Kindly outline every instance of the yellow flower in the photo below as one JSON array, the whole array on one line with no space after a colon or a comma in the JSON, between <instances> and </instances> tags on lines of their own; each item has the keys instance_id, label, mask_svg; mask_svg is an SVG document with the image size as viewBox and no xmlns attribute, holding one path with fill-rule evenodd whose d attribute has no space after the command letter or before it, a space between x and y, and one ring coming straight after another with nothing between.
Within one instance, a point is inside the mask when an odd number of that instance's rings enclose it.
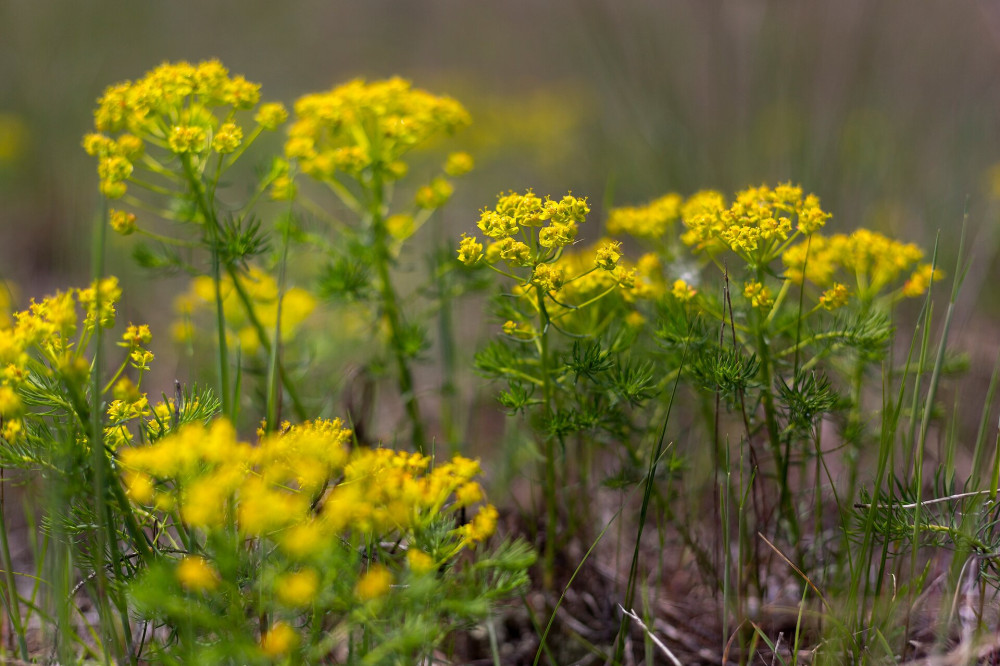
<instances>
[{"instance_id":1,"label":"yellow flower","mask_svg":"<svg viewBox=\"0 0 1000 666\"><path fill-rule=\"evenodd\" d=\"M625 289L632 289L635 285L635 269L628 269L623 266L617 266L612 273L619 286Z\"/></svg>"},{"instance_id":2,"label":"yellow flower","mask_svg":"<svg viewBox=\"0 0 1000 666\"><path fill-rule=\"evenodd\" d=\"M454 188L452 184L447 180L438 176L428 185L421 187L417 192L415 199L416 207L427 209L434 209L439 208L445 204L453 194Z\"/></svg>"},{"instance_id":3,"label":"yellow flower","mask_svg":"<svg viewBox=\"0 0 1000 666\"><path fill-rule=\"evenodd\" d=\"M831 311L840 308L847 304L849 296L848 288L844 285L839 283L834 283L832 287L822 293L819 299L819 303L823 308Z\"/></svg>"},{"instance_id":4,"label":"yellow flower","mask_svg":"<svg viewBox=\"0 0 1000 666\"><path fill-rule=\"evenodd\" d=\"M129 498L138 503L146 505L150 504L154 496L154 485L151 478L146 474L139 472L126 472L125 477L126 492Z\"/></svg>"},{"instance_id":5,"label":"yellow flower","mask_svg":"<svg viewBox=\"0 0 1000 666\"><path fill-rule=\"evenodd\" d=\"M499 257L510 266L528 266L531 262L531 251L529 246L523 242L514 240L513 238L507 237L494 244L499 249Z\"/></svg>"},{"instance_id":6,"label":"yellow flower","mask_svg":"<svg viewBox=\"0 0 1000 666\"><path fill-rule=\"evenodd\" d=\"M286 654L295 648L298 644L300 640L300 636L298 632L286 623L279 621L274 623L268 631L261 637L261 649L264 654L270 657L278 657Z\"/></svg>"},{"instance_id":7,"label":"yellow flower","mask_svg":"<svg viewBox=\"0 0 1000 666\"><path fill-rule=\"evenodd\" d=\"M16 416L22 411L22 404L20 399L16 392L9 386L4 385L0 385L0 417L9 418Z\"/></svg>"},{"instance_id":8,"label":"yellow flower","mask_svg":"<svg viewBox=\"0 0 1000 666\"><path fill-rule=\"evenodd\" d=\"M386 229L393 238L400 241L404 240L412 235L415 231L414 220L413 216L406 214L396 214L389 217L385 220Z\"/></svg>"},{"instance_id":9,"label":"yellow flower","mask_svg":"<svg viewBox=\"0 0 1000 666\"><path fill-rule=\"evenodd\" d=\"M497 240L504 239L516 233L518 228L516 220L511 216L502 214L496 211L483 210L478 225L479 229L488 237Z\"/></svg>"},{"instance_id":10,"label":"yellow flower","mask_svg":"<svg viewBox=\"0 0 1000 666\"><path fill-rule=\"evenodd\" d=\"M361 577L357 583L355 589L356 596L363 601L369 601L383 597L390 589L393 579L391 572L385 566L378 564L373 564Z\"/></svg>"},{"instance_id":11,"label":"yellow flower","mask_svg":"<svg viewBox=\"0 0 1000 666\"><path fill-rule=\"evenodd\" d=\"M682 199L678 194L671 193L657 199L641 207L622 207L613 209L610 213L607 222L607 229L609 234L628 234L638 238L646 238L655 239L663 237L671 226L679 219Z\"/></svg>"},{"instance_id":12,"label":"yellow flower","mask_svg":"<svg viewBox=\"0 0 1000 666\"><path fill-rule=\"evenodd\" d=\"M191 126L177 125L172 128L168 141L170 149L175 153L180 154L192 152L203 152L206 148L206 133L205 128L197 126Z\"/></svg>"},{"instance_id":13,"label":"yellow flower","mask_svg":"<svg viewBox=\"0 0 1000 666\"><path fill-rule=\"evenodd\" d=\"M275 585L277 599L283 604L290 607L307 607L315 598L319 588L320 579L318 573L310 567L297 572L286 574L278 578Z\"/></svg>"},{"instance_id":14,"label":"yellow flower","mask_svg":"<svg viewBox=\"0 0 1000 666\"><path fill-rule=\"evenodd\" d=\"M744 290L744 297L748 299L753 307L766 310L770 308L773 302L770 289L759 282L754 281L745 283Z\"/></svg>"},{"instance_id":15,"label":"yellow flower","mask_svg":"<svg viewBox=\"0 0 1000 666\"><path fill-rule=\"evenodd\" d=\"M298 559L303 559L318 552L327 542L327 535L322 525L312 520L307 520L298 523L283 532L279 538L279 542L283 550L292 557Z\"/></svg>"},{"instance_id":16,"label":"yellow flower","mask_svg":"<svg viewBox=\"0 0 1000 666\"><path fill-rule=\"evenodd\" d=\"M0 432L0 436L10 444L19 440L20 434L23 430L23 422L19 419L4 419L3 428Z\"/></svg>"},{"instance_id":17,"label":"yellow flower","mask_svg":"<svg viewBox=\"0 0 1000 666\"><path fill-rule=\"evenodd\" d=\"M483 245L477 241L475 237L471 237L463 233L459 246L458 253L458 258L463 264L472 265L478 262L483 255Z\"/></svg>"},{"instance_id":18,"label":"yellow flower","mask_svg":"<svg viewBox=\"0 0 1000 666\"><path fill-rule=\"evenodd\" d=\"M130 353L130 359L132 367L144 371L148 371L150 368L150 364L154 358L154 354L148 350L136 349Z\"/></svg>"},{"instance_id":19,"label":"yellow flower","mask_svg":"<svg viewBox=\"0 0 1000 666\"><path fill-rule=\"evenodd\" d=\"M467 111L452 98L435 96L425 91L413 88L410 82L397 78L368 83L362 80L355 80L328 91L302 96L294 105L295 119L289 129L289 138L285 146L286 157L303 161L303 171L321 180L334 175L314 161L331 158L338 168L355 176L370 164L392 164L408 151L436 135L451 133L471 123Z\"/></svg>"},{"instance_id":20,"label":"yellow flower","mask_svg":"<svg viewBox=\"0 0 1000 666\"><path fill-rule=\"evenodd\" d=\"M474 167L474 161L471 155L465 152L455 152L448 155L447 160L443 168L444 172L448 175L454 177L461 176L471 171Z\"/></svg>"},{"instance_id":21,"label":"yellow flower","mask_svg":"<svg viewBox=\"0 0 1000 666\"><path fill-rule=\"evenodd\" d=\"M289 201L294 199L297 193L297 188L292 178L286 175L282 175L274 179L271 184L270 195L271 199L277 201Z\"/></svg>"},{"instance_id":22,"label":"yellow flower","mask_svg":"<svg viewBox=\"0 0 1000 666\"><path fill-rule=\"evenodd\" d=\"M243 130L235 123L229 122L222 125L215 134L212 140L212 149L221 154L226 154L234 152L240 145L243 139Z\"/></svg>"},{"instance_id":23,"label":"yellow flower","mask_svg":"<svg viewBox=\"0 0 1000 666\"><path fill-rule=\"evenodd\" d=\"M622 256L621 247L621 243L617 241L612 241L607 243L598 249L595 260L595 265L599 268L609 271L613 271L617 265Z\"/></svg>"},{"instance_id":24,"label":"yellow flower","mask_svg":"<svg viewBox=\"0 0 1000 666\"><path fill-rule=\"evenodd\" d=\"M564 247L572 243L576 237L577 233L577 226L575 222L565 223L561 223L553 221L550 225L540 230L538 234L538 241L541 246L548 248L557 248Z\"/></svg>"},{"instance_id":25,"label":"yellow flower","mask_svg":"<svg viewBox=\"0 0 1000 666\"><path fill-rule=\"evenodd\" d=\"M114 231L122 235L128 235L134 232L137 228L135 215L124 211L112 209L110 213L110 225Z\"/></svg>"},{"instance_id":26,"label":"yellow flower","mask_svg":"<svg viewBox=\"0 0 1000 666\"><path fill-rule=\"evenodd\" d=\"M802 188L785 183L772 189L765 185L748 188L737 193L734 201L727 209L719 193L697 193L682 207L681 217L688 230L682 237L683 241L699 250L710 249L719 242L737 253L761 263L768 263L794 234L810 235L823 226L830 215L821 210L818 197L812 194L803 197Z\"/></svg>"},{"instance_id":27,"label":"yellow flower","mask_svg":"<svg viewBox=\"0 0 1000 666\"><path fill-rule=\"evenodd\" d=\"M140 347L142 345L147 344L151 341L152 335L149 326L146 324L139 325L129 324L122 336L122 342L118 343L121 346L133 349Z\"/></svg>"},{"instance_id":28,"label":"yellow flower","mask_svg":"<svg viewBox=\"0 0 1000 666\"><path fill-rule=\"evenodd\" d=\"M472 545L483 542L491 536L495 532L499 515L497 509L491 505L486 505L480 509L474 517L471 522L459 528L459 530L466 541Z\"/></svg>"},{"instance_id":29,"label":"yellow flower","mask_svg":"<svg viewBox=\"0 0 1000 666\"><path fill-rule=\"evenodd\" d=\"M414 573L421 574L429 573L435 570L435 563L432 557L423 551L415 548L411 548L407 550L406 557L410 568Z\"/></svg>"},{"instance_id":30,"label":"yellow flower","mask_svg":"<svg viewBox=\"0 0 1000 666\"><path fill-rule=\"evenodd\" d=\"M218 586L220 578L215 568L200 556L194 556L188 555L181 560L176 569L176 576L178 580L185 589L196 592L214 590Z\"/></svg>"},{"instance_id":31,"label":"yellow flower","mask_svg":"<svg viewBox=\"0 0 1000 666\"><path fill-rule=\"evenodd\" d=\"M287 120L288 116L288 112L281 103L267 103L260 106L254 119L264 130L273 131Z\"/></svg>"},{"instance_id":32,"label":"yellow flower","mask_svg":"<svg viewBox=\"0 0 1000 666\"><path fill-rule=\"evenodd\" d=\"M698 292L690 286L682 279L678 279L673 282L671 293L673 297L682 302L689 302Z\"/></svg>"},{"instance_id":33,"label":"yellow flower","mask_svg":"<svg viewBox=\"0 0 1000 666\"><path fill-rule=\"evenodd\" d=\"M544 292L558 291L562 287L564 280L564 273L561 267L543 263L536 266L532 275L531 282L541 287Z\"/></svg>"}]
</instances>

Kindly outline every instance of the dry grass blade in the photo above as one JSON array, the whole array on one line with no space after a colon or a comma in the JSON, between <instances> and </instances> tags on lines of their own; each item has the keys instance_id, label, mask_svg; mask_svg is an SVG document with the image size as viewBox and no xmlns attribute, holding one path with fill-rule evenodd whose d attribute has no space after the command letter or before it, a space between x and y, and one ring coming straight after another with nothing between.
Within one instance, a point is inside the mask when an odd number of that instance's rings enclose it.
<instances>
[{"instance_id":1,"label":"dry grass blade","mask_svg":"<svg viewBox=\"0 0 1000 666\"><path fill-rule=\"evenodd\" d=\"M816 592L819 598L828 610L832 610L831 606L817 586L813 583L805 573L785 556L778 548L765 537L762 533L758 532L758 536L785 562Z\"/></svg>"},{"instance_id":2,"label":"dry grass blade","mask_svg":"<svg viewBox=\"0 0 1000 666\"><path fill-rule=\"evenodd\" d=\"M662 651L675 666L682 666L682 664L677 658L662 641L658 639L633 610L627 610L619 604L619 607L625 615L632 619Z\"/></svg>"}]
</instances>

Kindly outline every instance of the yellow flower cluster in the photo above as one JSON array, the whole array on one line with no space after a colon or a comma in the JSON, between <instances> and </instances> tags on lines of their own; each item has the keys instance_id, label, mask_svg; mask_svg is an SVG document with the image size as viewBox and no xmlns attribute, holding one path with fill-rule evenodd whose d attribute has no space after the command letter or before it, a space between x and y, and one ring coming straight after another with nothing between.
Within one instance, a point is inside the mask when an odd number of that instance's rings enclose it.
<instances>
[{"instance_id":1,"label":"yellow flower cluster","mask_svg":"<svg viewBox=\"0 0 1000 666\"><path fill-rule=\"evenodd\" d=\"M215 308L215 282L211 276L200 276L192 279L189 290L176 298L174 306L179 318L173 327L173 336L180 341L192 340L194 333L192 318L200 311ZM250 267L247 273L240 276L240 286L247 293L259 321L268 333L273 332L278 316L279 304L277 283L272 276L256 267ZM220 286L226 323L231 333L235 335L244 353L254 355L260 348L260 341L256 329L248 319L239 294L228 276L223 276ZM280 303L282 340L291 339L305 319L312 313L316 306L316 299L307 291L297 286L285 290Z\"/></svg>"},{"instance_id":2,"label":"yellow flower cluster","mask_svg":"<svg viewBox=\"0 0 1000 666\"><path fill-rule=\"evenodd\" d=\"M643 206L637 207L622 207L613 209L610 213L607 222L607 230L609 234L627 234L637 238L657 239L662 238L679 218L683 201L680 195L674 193L670 193Z\"/></svg>"},{"instance_id":3,"label":"yellow flower cluster","mask_svg":"<svg viewBox=\"0 0 1000 666\"><path fill-rule=\"evenodd\" d=\"M837 309L846 305L849 299L849 291L845 284L838 283L834 283L832 287L822 293L819 299L820 306L827 310L831 311Z\"/></svg>"},{"instance_id":4,"label":"yellow flower cluster","mask_svg":"<svg viewBox=\"0 0 1000 666\"><path fill-rule=\"evenodd\" d=\"M568 194L557 201L547 197L543 199L529 190L522 194L511 192L499 195L495 208L482 210L478 224L480 231L493 241L483 254L478 240L464 235L459 250L459 259L467 264L475 264L482 255L492 264L502 260L510 266L535 266L553 260L564 247L572 243L576 237L579 224L585 221L590 209L586 199ZM519 240L514 236L523 238L528 241Z\"/></svg>"},{"instance_id":5,"label":"yellow flower cluster","mask_svg":"<svg viewBox=\"0 0 1000 666\"><path fill-rule=\"evenodd\" d=\"M355 177L370 166L377 164L389 175L398 177L406 173L405 164L398 163L402 155L419 144L440 133L450 134L471 123L469 115L463 106L450 97L440 97L423 90L413 88L410 82L399 78L368 83L359 79L337 87L327 92L304 95L294 105L295 118L285 145L285 155L290 160L296 160L302 172L320 180L332 179L339 170ZM452 173L471 168L471 160L458 157L450 163Z\"/></svg>"},{"instance_id":6,"label":"yellow flower cluster","mask_svg":"<svg viewBox=\"0 0 1000 666\"><path fill-rule=\"evenodd\" d=\"M12 323L11 318L13 309L14 291L13 285L0 280L0 329L4 329L9 328Z\"/></svg>"},{"instance_id":7,"label":"yellow flower cluster","mask_svg":"<svg viewBox=\"0 0 1000 666\"><path fill-rule=\"evenodd\" d=\"M919 263L925 254L916 244L899 242L875 231L859 229L848 235L840 234L825 236L816 233L808 240L789 247L782 256L786 277L798 283L804 278L821 288L832 284L839 271L856 280L857 293L862 300L869 300L897 281L906 273L911 273L901 291L902 295L912 297L925 293L932 280L943 279L943 272L939 270L931 271L930 265Z\"/></svg>"},{"instance_id":8,"label":"yellow flower cluster","mask_svg":"<svg viewBox=\"0 0 1000 666\"><path fill-rule=\"evenodd\" d=\"M671 292L672 296L679 301L685 303L690 302L698 292L682 279L676 279L672 285Z\"/></svg>"},{"instance_id":9,"label":"yellow flower cluster","mask_svg":"<svg viewBox=\"0 0 1000 666\"><path fill-rule=\"evenodd\" d=\"M774 301L770 289L759 282L747 282L744 286L744 297L751 302L752 307L764 310L770 309Z\"/></svg>"},{"instance_id":10,"label":"yellow flower cluster","mask_svg":"<svg viewBox=\"0 0 1000 666\"><path fill-rule=\"evenodd\" d=\"M720 245L730 249L756 264L765 264L780 253L792 239L800 235L811 235L824 225L830 215L820 208L818 197L812 194L804 195L800 187L782 183L772 189L765 185L749 188L737 193L735 201L726 208L723 197L715 192L702 192L693 196L682 208L682 219L687 230L681 237L685 243L699 249L712 249Z\"/></svg>"},{"instance_id":11,"label":"yellow flower cluster","mask_svg":"<svg viewBox=\"0 0 1000 666\"><path fill-rule=\"evenodd\" d=\"M0 437L9 441L15 440L23 430L23 404L17 391L28 383L33 373L60 374L66 379L78 385L85 380L90 370L90 362L81 355L98 321L105 328L115 325L115 306L121 294L117 279L109 276L87 288L58 292L39 301L32 300L29 309L14 313L12 325L0 327L0 416L3 422ZM84 317L81 325L77 305L83 308ZM32 362L33 358L41 361L42 365Z\"/></svg>"},{"instance_id":12,"label":"yellow flower cluster","mask_svg":"<svg viewBox=\"0 0 1000 666\"><path fill-rule=\"evenodd\" d=\"M87 153L97 158L101 192L110 199L118 199L126 193L128 180L150 146L178 155L187 155L192 159L202 159L210 153L227 154L237 151L250 139L244 137L244 129L235 121L235 111L257 108L260 98L260 86L240 76L231 76L226 68L216 59L194 65L186 62L164 63L136 81L127 81L108 87L98 102L94 115L96 132L84 137L83 146ZM254 117L256 125L251 138L262 130L275 130L287 117L287 112L279 103L262 104ZM162 173L163 167L157 159L145 161L144 166L154 172Z\"/></svg>"},{"instance_id":13,"label":"yellow flower cluster","mask_svg":"<svg viewBox=\"0 0 1000 666\"><path fill-rule=\"evenodd\" d=\"M190 424L148 446L124 448L119 451L120 466L128 473L128 490L133 501L165 510L177 510L189 526L211 530L235 522L243 535L273 538L291 558L304 558L336 543L339 535L350 534L407 537L445 514L483 501L483 491L475 479L481 472L479 462L460 457L432 467L430 457L381 449L349 449L351 433L339 419L311 421L299 426L285 425L279 434L264 436L257 447L238 441L233 427L223 419L208 425ZM468 524L455 529L452 555L491 536L496 524L496 510L486 505Z\"/></svg>"},{"instance_id":14,"label":"yellow flower cluster","mask_svg":"<svg viewBox=\"0 0 1000 666\"><path fill-rule=\"evenodd\" d=\"M621 306L635 314L636 301L654 299L668 291L661 273L660 263L655 254L647 254L634 265L620 257L620 243L603 239L577 252L564 252L555 260L535 266L531 278L513 289L513 293L521 297L532 317L537 313L537 299L533 286L541 286L552 299L546 305L548 316L562 328L569 331L593 333L609 324L611 313ZM505 334L519 340L529 340L535 337L537 331L526 319L506 321L502 327ZM605 301L605 297L618 296Z\"/></svg>"}]
</instances>

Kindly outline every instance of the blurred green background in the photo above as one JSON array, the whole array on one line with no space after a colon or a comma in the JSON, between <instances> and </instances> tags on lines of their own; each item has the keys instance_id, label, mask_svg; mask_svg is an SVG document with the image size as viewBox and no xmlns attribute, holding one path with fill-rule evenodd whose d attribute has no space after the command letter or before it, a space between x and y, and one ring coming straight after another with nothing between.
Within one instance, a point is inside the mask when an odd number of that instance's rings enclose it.
<instances>
[{"instance_id":1,"label":"blurred green background","mask_svg":"<svg viewBox=\"0 0 1000 666\"><path fill-rule=\"evenodd\" d=\"M960 303L958 331L971 339L974 365L992 366L993 352L984 328L1000 317L1000 301L993 297L1000 174L992 169L1000 159L1000 4L965 0L913 3L861 0L814 3L762 0L661 2L651 0L470 2L461 0L333 2L324 0L192 2L18 1L0 2L0 276L15 280L24 298L87 279L91 229L98 207L96 167L80 148L80 137L92 127L92 108L107 84L139 76L163 60L220 58L231 70L263 84L263 98L285 102L358 76L373 78L399 74L436 93L450 93L471 109L475 125L460 138L479 162L443 214L458 234L500 190L534 187L539 193L590 195L600 225L603 203L638 203L672 189L687 194L705 187L729 192L749 184L793 180L821 197L837 231L869 226L931 248L939 230L945 267L952 266L964 209L968 206L974 265ZM112 244L111 265L133 281L147 279L129 267L126 244Z\"/></svg>"}]
</instances>

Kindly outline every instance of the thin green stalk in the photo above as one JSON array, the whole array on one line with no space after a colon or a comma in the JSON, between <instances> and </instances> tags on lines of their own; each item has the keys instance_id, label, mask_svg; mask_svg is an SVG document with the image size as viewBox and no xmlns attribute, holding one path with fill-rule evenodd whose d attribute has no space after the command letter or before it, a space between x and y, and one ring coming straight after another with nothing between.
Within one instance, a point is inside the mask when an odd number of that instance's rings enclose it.
<instances>
[{"instance_id":1,"label":"thin green stalk","mask_svg":"<svg viewBox=\"0 0 1000 666\"><path fill-rule=\"evenodd\" d=\"M438 314L438 333L442 373L441 396L441 421L444 438L451 455L457 455L459 451L459 438L455 418L456 412L455 408L458 394L456 378L456 351L452 304L453 300L446 271L439 266L434 266L433 270L436 278L436 288L439 301Z\"/></svg>"},{"instance_id":2,"label":"thin green stalk","mask_svg":"<svg viewBox=\"0 0 1000 666\"><path fill-rule=\"evenodd\" d=\"M181 161L186 177L204 217L204 226L208 231L215 296L217 337L218 341L217 366L218 370L222 413L231 420L233 419L233 397L231 393L225 318L221 288L221 275L222 263L219 251L219 225L214 209L206 198L206 194L200 178L195 172L188 157L182 154Z\"/></svg>"},{"instance_id":3,"label":"thin green stalk","mask_svg":"<svg viewBox=\"0 0 1000 666\"><path fill-rule=\"evenodd\" d=\"M756 332L757 352L759 356L762 388L762 397L768 441L778 467L779 493L779 503L781 514L787 522L793 544L799 542L799 529L798 520L788 485L788 473L789 461L782 448L781 435L778 424L773 389L772 361L770 355L770 350L762 326L758 326Z\"/></svg>"},{"instance_id":4,"label":"thin green stalk","mask_svg":"<svg viewBox=\"0 0 1000 666\"><path fill-rule=\"evenodd\" d=\"M399 388L411 426L412 439L415 450L420 453L425 452L425 435L411 370L403 347L402 320L396 293L390 278L390 264L391 260L388 243L389 234L385 224L384 209L384 187L380 171L376 169L372 178L370 207L368 213L372 227L376 269L378 276L382 309L389 327L390 342L396 362Z\"/></svg>"},{"instance_id":5,"label":"thin green stalk","mask_svg":"<svg viewBox=\"0 0 1000 666\"><path fill-rule=\"evenodd\" d=\"M270 355L272 347L270 338L263 324L258 317L251 298L239 278L239 274L235 267L228 265L226 267L227 273L234 286L235 292L240 300L247 318L257 335L258 341L266 354ZM277 360L277 370L283 386L292 402L292 406L297 418L305 421L308 417L308 413L298 394L297 390L279 356ZM240 382L238 373L234 390L238 395ZM237 372L242 365L237 358Z\"/></svg>"},{"instance_id":6,"label":"thin green stalk","mask_svg":"<svg viewBox=\"0 0 1000 666\"><path fill-rule=\"evenodd\" d=\"M29 658L26 640L20 612L20 598L17 590L12 559L9 546L8 533L4 512L5 504L0 501L0 551L6 584L6 590L0 590L0 596L18 642L18 647L22 660L27 661ZM0 478L0 484L4 483L4 479Z\"/></svg>"},{"instance_id":7,"label":"thin green stalk","mask_svg":"<svg viewBox=\"0 0 1000 666\"><path fill-rule=\"evenodd\" d=\"M633 605L640 550L640 546L654 484L657 467L664 450L666 431L674 401L680 381L682 373L679 371L669 398L660 433L656 446L651 456L645 481L636 537L626 589L624 608L631 609ZM620 625L615 657L615 663L621 663L624 656L626 630L628 618L623 614ZM682 352L679 370L683 370L688 349L686 345Z\"/></svg>"},{"instance_id":8,"label":"thin green stalk","mask_svg":"<svg viewBox=\"0 0 1000 666\"><path fill-rule=\"evenodd\" d=\"M89 412L91 466L93 475L93 493L97 523L95 551L93 555L97 589L97 602L104 629L115 651L118 663L122 663L127 659L135 664L135 657L132 653L128 611L123 599L117 597L115 601L122 616L122 629L127 647L120 641L108 605L109 587L105 569L105 557L109 548L113 561L118 554L118 539L105 496L109 485L108 472L108 462L103 440L101 389L101 371L103 367L102 339L103 331L100 320L102 297L100 284L104 271L104 250L106 242L106 228L108 224L108 207L105 199L94 242L93 251L93 276L95 283L94 357L91 372L91 401ZM105 649L105 660L109 656Z\"/></svg>"},{"instance_id":9,"label":"thin green stalk","mask_svg":"<svg viewBox=\"0 0 1000 666\"><path fill-rule=\"evenodd\" d=\"M287 223L282 234L282 253L279 268L276 314L273 338L274 342L268 354L268 374L266 408L267 419L266 427L269 432L276 430L279 421L280 399L280 388L278 368L280 363L282 302L285 292L286 270L289 242L289 227Z\"/></svg>"},{"instance_id":10,"label":"thin green stalk","mask_svg":"<svg viewBox=\"0 0 1000 666\"><path fill-rule=\"evenodd\" d=\"M982 478L981 472L986 450L985 445L987 433L989 427L990 415L1000 377L1000 354L998 354L983 404L980 421L975 442L971 468L974 476L970 479L976 489L981 488Z\"/></svg>"},{"instance_id":11,"label":"thin green stalk","mask_svg":"<svg viewBox=\"0 0 1000 666\"><path fill-rule=\"evenodd\" d=\"M544 499L546 506L546 536L543 557L543 585L545 589L552 589L554 585L555 557L558 521L555 452L555 438L550 435L543 435L544 480L543 485ZM539 316L539 332L537 340L543 391L543 410L546 417L552 414L554 397L549 354L549 318L545 303L545 292L541 286L535 285L536 300Z\"/></svg>"}]
</instances>

